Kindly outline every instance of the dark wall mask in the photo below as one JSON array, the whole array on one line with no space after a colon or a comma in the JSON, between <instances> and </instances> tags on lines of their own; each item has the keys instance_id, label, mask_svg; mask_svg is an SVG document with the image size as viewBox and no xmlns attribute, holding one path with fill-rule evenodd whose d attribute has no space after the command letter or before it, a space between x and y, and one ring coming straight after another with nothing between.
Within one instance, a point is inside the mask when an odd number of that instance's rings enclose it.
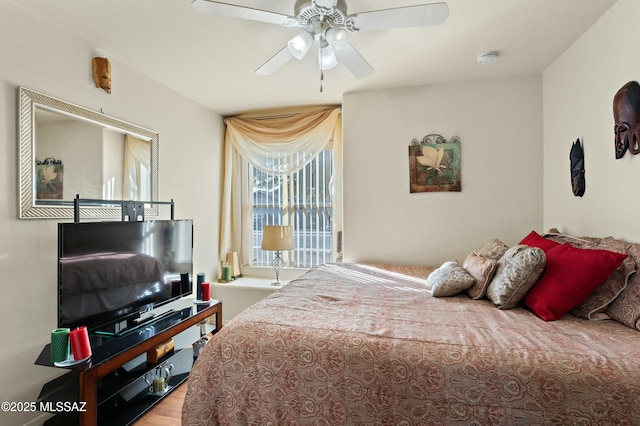
<instances>
[{"instance_id":1,"label":"dark wall mask","mask_svg":"<svg viewBox=\"0 0 640 426\"><path fill-rule=\"evenodd\" d=\"M614 97L613 105L615 144L615 158L619 159L623 157L627 150L635 155L640 153L640 85L635 81L631 81L620 88Z\"/></svg>"}]
</instances>

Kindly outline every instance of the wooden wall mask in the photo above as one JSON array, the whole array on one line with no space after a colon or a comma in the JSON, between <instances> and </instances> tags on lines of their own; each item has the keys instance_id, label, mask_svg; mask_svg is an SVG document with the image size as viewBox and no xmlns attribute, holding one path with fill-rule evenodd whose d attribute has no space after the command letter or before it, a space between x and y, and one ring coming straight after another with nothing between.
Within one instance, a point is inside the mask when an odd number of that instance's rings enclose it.
<instances>
[{"instance_id":1,"label":"wooden wall mask","mask_svg":"<svg viewBox=\"0 0 640 426\"><path fill-rule=\"evenodd\" d=\"M96 57L92 59L93 76L96 88L101 88L107 92L107 93L111 93L111 66L109 60L106 58Z\"/></svg>"},{"instance_id":2,"label":"wooden wall mask","mask_svg":"<svg viewBox=\"0 0 640 426\"><path fill-rule=\"evenodd\" d=\"M627 150L635 155L640 153L640 85L635 81L630 81L620 88L614 97L613 105L615 144L615 158L619 159L623 157Z\"/></svg>"},{"instance_id":3,"label":"wooden wall mask","mask_svg":"<svg viewBox=\"0 0 640 426\"><path fill-rule=\"evenodd\" d=\"M579 138L573 144L570 151L570 169L572 190L574 195L581 197L584 195L586 187L584 160L584 151Z\"/></svg>"}]
</instances>

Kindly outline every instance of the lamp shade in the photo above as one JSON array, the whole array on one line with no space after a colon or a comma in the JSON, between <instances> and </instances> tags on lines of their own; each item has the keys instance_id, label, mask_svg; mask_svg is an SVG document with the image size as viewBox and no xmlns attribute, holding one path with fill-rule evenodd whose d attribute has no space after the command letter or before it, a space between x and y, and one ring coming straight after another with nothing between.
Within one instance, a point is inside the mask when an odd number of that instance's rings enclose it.
<instances>
[{"instance_id":1,"label":"lamp shade","mask_svg":"<svg viewBox=\"0 0 640 426\"><path fill-rule=\"evenodd\" d=\"M261 246L262 250L279 251L286 251L294 249L293 230L293 226L264 226L262 244Z\"/></svg>"},{"instance_id":2,"label":"lamp shade","mask_svg":"<svg viewBox=\"0 0 640 426\"><path fill-rule=\"evenodd\" d=\"M313 37L310 33L306 32L294 37L288 41L288 48L290 52L295 58L300 60L306 55L310 48L313 42Z\"/></svg>"},{"instance_id":3,"label":"lamp shade","mask_svg":"<svg viewBox=\"0 0 640 426\"><path fill-rule=\"evenodd\" d=\"M337 64L337 58L332 48L328 44L325 46L321 46L318 52L318 56L319 66L321 70L328 70L334 68Z\"/></svg>"},{"instance_id":4,"label":"lamp shade","mask_svg":"<svg viewBox=\"0 0 640 426\"><path fill-rule=\"evenodd\" d=\"M325 38L331 47L337 50L341 50L349 44L349 35L347 30L340 28L331 27L326 30L325 34Z\"/></svg>"}]
</instances>

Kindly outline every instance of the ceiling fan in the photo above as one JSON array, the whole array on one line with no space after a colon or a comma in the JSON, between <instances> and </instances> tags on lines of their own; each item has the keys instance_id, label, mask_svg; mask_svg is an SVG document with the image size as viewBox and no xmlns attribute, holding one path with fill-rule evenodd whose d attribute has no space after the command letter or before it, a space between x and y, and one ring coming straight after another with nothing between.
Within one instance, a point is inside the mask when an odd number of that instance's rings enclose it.
<instances>
[{"instance_id":1,"label":"ceiling fan","mask_svg":"<svg viewBox=\"0 0 640 426\"><path fill-rule=\"evenodd\" d=\"M349 42L349 33L356 32L408 27L439 25L448 17L449 11L447 4L443 2L371 11L348 15L346 0L297 0L294 6L294 16L288 16L283 14L209 0L193 0L192 5L197 11L214 13L226 16L276 24L287 27L300 27L302 32L289 40L286 46L254 72L259 75L271 75L293 58L300 59L305 57L314 42L318 42L318 53L319 69L323 71L335 67L339 60L357 79L365 79L373 74L374 69Z\"/></svg>"}]
</instances>

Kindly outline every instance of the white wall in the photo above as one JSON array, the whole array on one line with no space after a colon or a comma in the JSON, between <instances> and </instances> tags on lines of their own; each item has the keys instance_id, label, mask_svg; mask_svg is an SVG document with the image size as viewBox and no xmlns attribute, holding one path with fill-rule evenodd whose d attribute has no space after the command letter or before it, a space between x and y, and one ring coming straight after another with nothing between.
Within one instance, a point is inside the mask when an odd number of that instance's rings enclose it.
<instances>
[{"instance_id":1,"label":"white wall","mask_svg":"<svg viewBox=\"0 0 640 426\"><path fill-rule=\"evenodd\" d=\"M640 15L640 2L633 0L618 0L603 17L543 73L544 123L544 228L557 227L568 233L576 235L611 236L640 243L640 227L637 219L640 202L638 191L640 180L640 157L628 153L620 160L615 160L612 105L616 91L630 80L640 81L640 56L638 48L637 26ZM585 154L586 192L582 198L572 196L568 157L571 145L578 137L583 141Z\"/></svg>"},{"instance_id":2,"label":"white wall","mask_svg":"<svg viewBox=\"0 0 640 426\"><path fill-rule=\"evenodd\" d=\"M32 17L6 0L0 0L0 152L0 274L0 323L0 362L2 369L0 376L0 401L35 401L42 385L61 373L56 369L33 365L43 346L49 341L49 333L56 326L57 220L18 220L17 121L18 86L23 86L118 118L159 132L160 175L159 180L160 199L176 201L176 218L193 218L196 230L194 244L195 270L217 277L219 205L220 199L222 117L189 100L131 69L105 52L97 51L83 41ZM104 54L111 60L113 76L112 95L95 88L92 78L91 58ZM0 413L0 425L22 425L35 418L39 413Z\"/></svg>"},{"instance_id":3,"label":"white wall","mask_svg":"<svg viewBox=\"0 0 640 426\"><path fill-rule=\"evenodd\" d=\"M35 153L36 159L42 161L50 157L63 162L63 199L72 200L76 194L80 194L85 198L99 199L102 195L103 173L102 165L103 151L103 133L101 128L81 121L73 120L63 121L38 123L36 131L36 137L39 141Z\"/></svg>"},{"instance_id":4,"label":"white wall","mask_svg":"<svg viewBox=\"0 0 640 426\"><path fill-rule=\"evenodd\" d=\"M102 136L102 171L101 192L97 197L104 199L125 199L130 197L123 197L122 193L124 166L124 149L125 135L108 129L103 129ZM150 195L140 197L145 200L150 199Z\"/></svg>"},{"instance_id":5,"label":"white wall","mask_svg":"<svg viewBox=\"0 0 640 426\"><path fill-rule=\"evenodd\" d=\"M344 214L345 260L434 265L453 259L462 261L469 252L480 247L490 238L499 238L507 244L515 244L532 229L542 230L542 84L540 75L508 79L410 88L373 92L346 94L343 101L344 133ZM457 134L461 139L462 193L409 193L408 147L412 139L421 139L429 133L438 133L448 138Z\"/></svg>"}]
</instances>

